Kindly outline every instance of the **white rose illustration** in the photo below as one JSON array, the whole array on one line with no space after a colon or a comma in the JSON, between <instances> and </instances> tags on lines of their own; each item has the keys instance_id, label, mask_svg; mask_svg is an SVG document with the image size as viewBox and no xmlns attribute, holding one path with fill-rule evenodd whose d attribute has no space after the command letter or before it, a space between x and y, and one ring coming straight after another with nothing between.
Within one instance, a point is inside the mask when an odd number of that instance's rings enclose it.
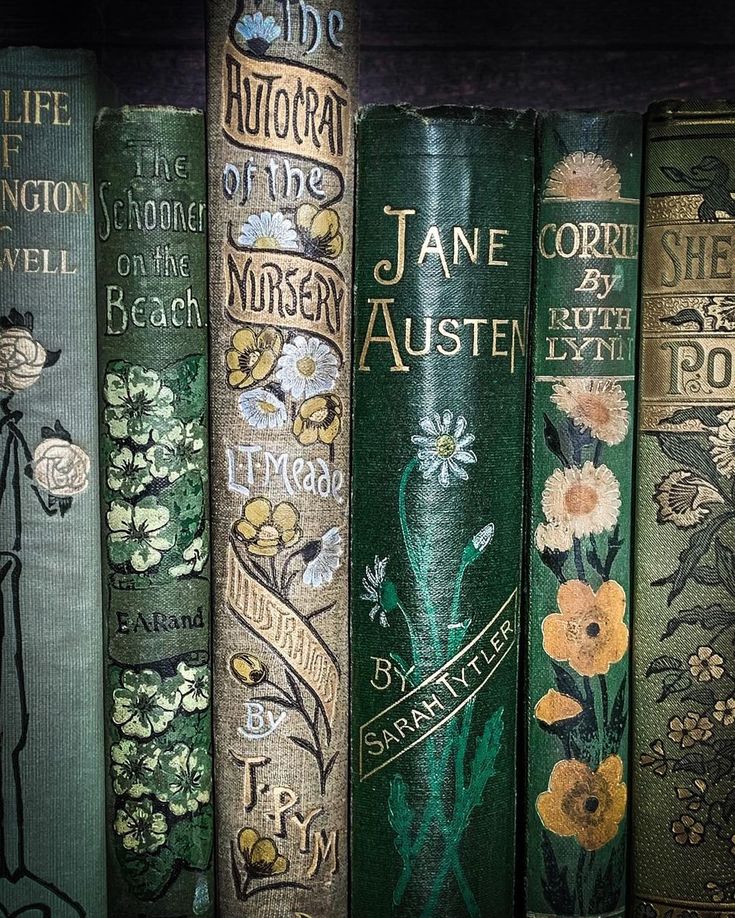
<instances>
[{"instance_id":1,"label":"white rose illustration","mask_svg":"<svg viewBox=\"0 0 735 918\"><path fill-rule=\"evenodd\" d=\"M39 378L47 361L48 354L44 347L36 341L28 328L20 326L0 327L0 390L14 392L26 389L33 385Z\"/></svg>"},{"instance_id":2,"label":"white rose illustration","mask_svg":"<svg viewBox=\"0 0 735 918\"><path fill-rule=\"evenodd\" d=\"M90 457L78 446L60 438L48 438L41 441L35 451L33 459L33 478L38 486L53 496L60 498L68 498L80 494L87 488L90 468Z\"/></svg>"}]
</instances>

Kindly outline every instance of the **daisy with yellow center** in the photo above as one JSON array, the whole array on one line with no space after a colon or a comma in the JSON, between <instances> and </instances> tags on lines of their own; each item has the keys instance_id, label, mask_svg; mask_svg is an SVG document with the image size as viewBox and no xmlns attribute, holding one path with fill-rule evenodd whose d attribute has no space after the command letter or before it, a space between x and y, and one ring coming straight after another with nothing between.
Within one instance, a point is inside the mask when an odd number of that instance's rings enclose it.
<instances>
[{"instance_id":1,"label":"daisy with yellow center","mask_svg":"<svg viewBox=\"0 0 735 918\"><path fill-rule=\"evenodd\" d=\"M259 214L252 214L241 228L237 243L245 248L257 249L298 250L298 238L293 223L280 212L263 211Z\"/></svg>"},{"instance_id":2,"label":"daisy with yellow center","mask_svg":"<svg viewBox=\"0 0 735 918\"><path fill-rule=\"evenodd\" d=\"M592 436L610 445L617 445L625 439L629 426L629 417L628 404L624 390L615 380L588 378L569 378L555 384L551 399L574 423L578 428L589 431Z\"/></svg>"},{"instance_id":3,"label":"daisy with yellow center","mask_svg":"<svg viewBox=\"0 0 735 918\"><path fill-rule=\"evenodd\" d=\"M451 411L445 410L442 414L438 413L422 418L419 423L423 434L412 436L411 442L418 447L417 456L424 479L436 477L443 487L448 487L453 479L467 480L469 476L464 466L477 463L476 454L469 447L475 442L475 436L467 432L467 421L462 415L455 417Z\"/></svg>"},{"instance_id":4,"label":"daisy with yellow center","mask_svg":"<svg viewBox=\"0 0 735 918\"><path fill-rule=\"evenodd\" d=\"M287 418L287 412L284 404L274 393L262 388L256 388L245 392L240 396L239 403L241 413L250 426L255 429L266 430L274 430L279 429L285 425Z\"/></svg>"},{"instance_id":5,"label":"daisy with yellow center","mask_svg":"<svg viewBox=\"0 0 735 918\"><path fill-rule=\"evenodd\" d=\"M331 391L335 386L339 373L339 360L334 350L327 342L316 336L297 335L294 339L284 345L283 352L278 361L276 378L286 392L298 399L308 399L315 395Z\"/></svg>"},{"instance_id":6,"label":"daisy with yellow center","mask_svg":"<svg viewBox=\"0 0 735 918\"><path fill-rule=\"evenodd\" d=\"M542 497L542 509L548 521L567 526L576 538L581 538L613 528L617 522L621 505L620 486L613 472L605 465L596 466L588 460L579 468L556 469L546 482Z\"/></svg>"}]
</instances>

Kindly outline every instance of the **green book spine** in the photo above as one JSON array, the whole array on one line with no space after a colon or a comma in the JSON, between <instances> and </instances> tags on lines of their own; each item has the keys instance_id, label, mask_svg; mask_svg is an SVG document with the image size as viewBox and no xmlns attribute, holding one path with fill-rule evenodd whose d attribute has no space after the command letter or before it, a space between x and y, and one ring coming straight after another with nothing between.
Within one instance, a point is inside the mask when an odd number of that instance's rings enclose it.
<instances>
[{"instance_id":1,"label":"green book spine","mask_svg":"<svg viewBox=\"0 0 735 918\"><path fill-rule=\"evenodd\" d=\"M735 914L735 558L735 380L732 375L735 352L735 198L732 191L735 166L735 102L656 103L649 112L647 143L642 260L642 329L638 436L633 663L635 680L633 750L636 771L633 786L633 847L635 914L644 918L712 918Z\"/></svg>"},{"instance_id":2,"label":"green book spine","mask_svg":"<svg viewBox=\"0 0 735 918\"><path fill-rule=\"evenodd\" d=\"M386 107L366 110L358 123L358 176L352 518L352 912L354 916L482 916L505 918L514 913L516 711L524 456L525 356L532 256L534 117L530 112L452 108L421 110Z\"/></svg>"},{"instance_id":3,"label":"green book spine","mask_svg":"<svg viewBox=\"0 0 735 918\"><path fill-rule=\"evenodd\" d=\"M528 916L623 916L625 912L627 772L629 697L629 629L633 448L632 416L638 300L638 246L643 118L635 113L549 113L539 118L535 296L532 344L530 527L528 543L527 829L526 906Z\"/></svg>"},{"instance_id":4,"label":"green book spine","mask_svg":"<svg viewBox=\"0 0 735 918\"><path fill-rule=\"evenodd\" d=\"M86 52L14 48L0 51L0 616L0 912L5 915L98 916L105 915L103 714L100 690L103 669L98 497L92 130L95 108L95 58Z\"/></svg>"},{"instance_id":5,"label":"green book spine","mask_svg":"<svg viewBox=\"0 0 735 918\"><path fill-rule=\"evenodd\" d=\"M275 0L214 0L209 5L210 285L212 307L211 364L213 562L214 568L214 657L218 903L223 916L342 918L347 912L348 804L348 564L352 254L354 179L354 113L357 102L357 1L349 0L337 7L323 0L297 4Z\"/></svg>"},{"instance_id":6,"label":"green book spine","mask_svg":"<svg viewBox=\"0 0 735 918\"><path fill-rule=\"evenodd\" d=\"M100 396L101 499L103 547L103 596L106 624L107 836L110 916L197 916L214 914L212 854L213 824L210 677L210 618L208 546L207 292L204 118L201 112L168 108L125 108L100 112L95 125L95 168Z\"/></svg>"}]
</instances>

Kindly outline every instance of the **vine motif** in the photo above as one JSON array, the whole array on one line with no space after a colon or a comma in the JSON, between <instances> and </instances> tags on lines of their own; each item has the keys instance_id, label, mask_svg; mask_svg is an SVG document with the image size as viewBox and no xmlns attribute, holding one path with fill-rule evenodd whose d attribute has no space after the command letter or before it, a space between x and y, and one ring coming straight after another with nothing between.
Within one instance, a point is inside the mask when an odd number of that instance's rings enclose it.
<instances>
[{"instance_id":1,"label":"vine motif","mask_svg":"<svg viewBox=\"0 0 735 918\"><path fill-rule=\"evenodd\" d=\"M651 584L667 590L667 606L673 610L687 586L706 589L713 601L691 605L673 611L661 636L662 644L689 633L686 650L663 653L649 662L645 676L658 684L658 705L677 704L667 717L667 732L651 741L639 764L661 780L676 778L671 789L680 811L669 826L673 842L684 851L695 851L707 840L718 845L726 857L735 856L735 665L732 652L735 639L735 614L732 610L735 593L735 554L731 548L735 515L735 410L697 407L678 410L666 421L669 431L652 433L670 468L657 483L653 494L659 527L672 527L686 540L675 569ZM711 877L702 892L713 902L735 902L735 884L728 875Z\"/></svg>"},{"instance_id":2,"label":"vine motif","mask_svg":"<svg viewBox=\"0 0 735 918\"><path fill-rule=\"evenodd\" d=\"M11 309L7 316L0 317L0 432L2 436L2 455L0 461L0 509L8 527L3 529L8 541L0 548L0 589L3 595L3 620L0 635L0 670L3 675L3 691L17 713L0 733L0 757L3 778L0 787L0 822L5 828L0 849L0 876L15 885L25 900L14 914L34 910L44 915L85 915L87 910L52 882L34 874L27 865L21 761L29 733L34 727L33 712L28 709L27 678L23 647L21 603L23 580L24 493L29 489L45 516L63 518L71 511L73 503L88 487L91 464L88 454L73 442L71 435L58 419L52 427L43 426L39 444L33 451L23 428L24 412L14 404L15 397L37 384L47 369L55 365L61 357L61 351L50 351L34 336L34 314Z\"/></svg>"},{"instance_id":3,"label":"vine motif","mask_svg":"<svg viewBox=\"0 0 735 918\"><path fill-rule=\"evenodd\" d=\"M542 621L543 645L555 684L536 702L534 710L536 726L558 739L562 756L551 770L547 789L536 798L536 810L544 829L541 842L543 892L551 908L564 915L612 912L619 905L625 876L625 845L617 844L601 862L601 852L617 838L626 812L627 796L622 755L628 722L627 676L622 677L612 700L607 686L610 672L617 673L628 655L629 633L625 620L627 599L624 588L612 578L616 560L624 544L620 530L620 484L604 460L606 450L620 446L629 434L630 418L625 392L615 379L575 377L556 381L550 400L562 415L560 422L544 413L544 441L559 465L546 480L541 499L544 520L536 529L535 540L540 559L557 580L557 609ZM578 851L575 877L561 859L554 838L572 838Z\"/></svg>"}]
</instances>

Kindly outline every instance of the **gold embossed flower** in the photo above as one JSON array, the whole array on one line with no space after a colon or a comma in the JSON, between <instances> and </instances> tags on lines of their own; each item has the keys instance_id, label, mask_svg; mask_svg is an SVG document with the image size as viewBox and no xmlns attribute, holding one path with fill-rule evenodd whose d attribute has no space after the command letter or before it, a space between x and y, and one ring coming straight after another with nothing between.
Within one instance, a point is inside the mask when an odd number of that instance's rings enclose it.
<instances>
[{"instance_id":1,"label":"gold embossed flower","mask_svg":"<svg viewBox=\"0 0 735 918\"><path fill-rule=\"evenodd\" d=\"M650 751L642 754L639 761L641 766L651 768L654 773L664 778L669 773L669 762L661 739L657 739L650 744Z\"/></svg>"},{"instance_id":2,"label":"gold embossed flower","mask_svg":"<svg viewBox=\"0 0 735 918\"><path fill-rule=\"evenodd\" d=\"M297 229L302 238L305 253L312 258L320 258L337 259L343 250L344 242L339 215L334 209L330 208L321 209L308 202L300 206L296 212L296 221Z\"/></svg>"},{"instance_id":3,"label":"gold embossed flower","mask_svg":"<svg viewBox=\"0 0 735 918\"><path fill-rule=\"evenodd\" d=\"M709 718L696 712L689 711L682 720L678 715L670 719L668 735L671 741L683 748L690 748L698 742L707 740L712 736L713 723Z\"/></svg>"},{"instance_id":4,"label":"gold embossed flower","mask_svg":"<svg viewBox=\"0 0 735 918\"><path fill-rule=\"evenodd\" d=\"M575 537L580 538L612 529L617 522L621 503L619 483L611 470L605 465L596 466L588 460L579 468L556 469L546 481L542 497L542 509L548 521L567 526Z\"/></svg>"},{"instance_id":5,"label":"gold embossed flower","mask_svg":"<svg viewBox=\"0 0 735 918\"><path fill-rule=\"evenodd\" d=\"M707 682L721 679L724 673L723 663L724 663L723 657L717 653L710 646L702 646L697 649L697 653L690 656L688 662L691 674L700 682Z\"/></svg>"},{"instance_id":6,"label":"gold embossed flower","mask_svg":"<svg viewBox=\"0 0 735 918\"><path fill-rule=\"evenodd\" d=\"M545 827L553 833L566 837L574 837L583 849L591 851L601 848L615 837L626 811L627 789L623 781L623 762L618 755L610 755L595 772L586 764L576 759L564 760L556 763L550 777L548 790L539 795L536 802L537 811Z\"/></svg>"},{"instance_id":7,"label":"gold embossed flower","mask_svg":"<svg viewBox=\"0 0 735 918\"><path fill-rule=\"evenodd\" d=\"M582 430L589 430L592 436L610 445L617 445L625 439L629 425L629 411L625 392L616 380L599 378L569 378L554 384L551 400Z\"/></svg>"},{"instance_id":8,"label":"gold embossed flower","mask_svg":"<svg viewBox=\"0 0 735 918\"><path fill-rule=\"evenodd\" d=\"M299 526L300 518L297 509L289 502L282 502L273 507L271 500L261 497L248 501L243 508L243 516L235 525L235 534L246 546L248 553L255 556L266 557L274 557L280 552L296 543L302 536Z\"/></svg>"},{"instance_id":9,"label":"gold embossed flower","mask_svg":"<svg viewBox=\"0 0 735 918\"><path fill-rule=\"evenodd\" d=\"M653 496L658 506L657 517L659 524L671 523L679 528L688 528L699 524L708 516L712 505L725 503L723 495L708 482L688 469L678 469L669 473L656 485Z\"/></svg>"},{"instance_id":10,"label":"gold embossed flower","mask_svg":"<svg viewBox=\"0 0 735 918\"><path fill-rule=\"evenodd\" d=\"M41 441L34 453L32 464L34 482L42 489L57 498L71 498L84 492L88 486L90 469L90 458L82 448L60 437L50 437Z\"/></svg>"},{"instance_id":11,"label":"gold embossed flower","mask_svg":"<svg viewBox=\"0 0 735 918\"><path fill-rule=\"evenodd\" d=\"M620 199L621 185L620 174L612 162L593 152L576 151L568 155L553 167L547 180L544 197L569 200L590 200L611 201Z\"/></svg>"},{"instance_id":12,"label":"gold embossed flower","mask_svg":"<svg viewBox=\"0 0 735 918\"><path fill-rule=\"evenodd\" d=\"M259 332L249 327L240 329L232 336L231 347L226 356L226 363L229 374L228 379L230 386L236 389L246 389L266 379L273 370L283 347L283 339L279 330L267 325Z\"/></svg>"},{"instance_id":13,"label":"gold embossed flower","mask_svg":"<svg viewBox=\"0 0 735 918\"><path fill-rule=\"evenodd\" d=\"M244 860L247 872L250 877L263 878L278 876L286 872L289 866L289 862L287 858L279 853L273 839L261 835L254 829L247 827L241 830L238 835L238 848Z\"/></svg>"},{"instance_id":14,"label":"gold embossed flower","mask_svg":"<svg viewBox=\"0 0 735 918\"><path fill-rule=\"evenodd\" d=\"M713 713L713 717L725 726L732 726L735 722L735 697L731 697L725 700L718 700L715 704Z\"/></svg>"},{"instance_id":15,"label":"gold embossed flower","mask_svg":"<svg viewBox=\"0 0 735 918\"><path fill-rule=\"evenodd\" d=\"M302 445L312 445L318 442L328 445L334 442L341 429L342 421L342 402L336 395L325 393L308 399L300 405L293 423L293 433Z\"/></svg>"},{"instance_id":16,"label":"gold embossed flower","mask_svg":"<svg viewBox=\"0 0 735 918\"><path fill-rule=\"evenodd\" d=\"M671 827L676 843L683 846L688 845L695 846L701 843L704 839L705 829L702 823L698 821L689 814L684 814L679 819L672 822Z\"/></svg>"},{"instance_id":17,"label":"gold embossed flower","mask_svg":"<svg viewBox=\"0 0 735 918\"><path fill-rule=\"evenodd\" d=\"M24 326L9 325L0 327L0 391L18 392L30 388L40 377L49 357L43 346L35 340L31 330Z\"/></svg>"},{"instance_id":18,"label":"gold embossed flower","mask_svg":"<svg viewBox=\"0 0 735 918\"><path fill-rule=\"evenodd\" d=\"M535 717L543 724L550 726L576 718L582 713L583 708L579 701L566 694L551 688L537 703L534 710Z\"/></svg>"},{"instance_id":19,"label":"gold embossed flower","mask_svg":"<svg viewBox=\"0 0 735 918\"><path fill-rule=\"evenodd\" d=\"M546 617L542 624L544 650L551 658L561 662L567 662L579 675L590 676L606 674L612 664L619 662L627 652L629 633L625 620L626 600L624 589L614 581L604 582L596 594L588 584L575 580L560 585L557 596L559 611Z\"/></svg>"},{"instance_id":20,"label":"gold embossed flower","mask_svg":"<svg viewBox=\"0 0 735 918\"><path fill-rule=\"evenodd\" d=\"M253 654L247 653L234 654L230 661L230 667L234 675L240 682L248 687L253 687L262 683L267 678L267 669L262 660Z\"/></svg>"}]
</instances>

